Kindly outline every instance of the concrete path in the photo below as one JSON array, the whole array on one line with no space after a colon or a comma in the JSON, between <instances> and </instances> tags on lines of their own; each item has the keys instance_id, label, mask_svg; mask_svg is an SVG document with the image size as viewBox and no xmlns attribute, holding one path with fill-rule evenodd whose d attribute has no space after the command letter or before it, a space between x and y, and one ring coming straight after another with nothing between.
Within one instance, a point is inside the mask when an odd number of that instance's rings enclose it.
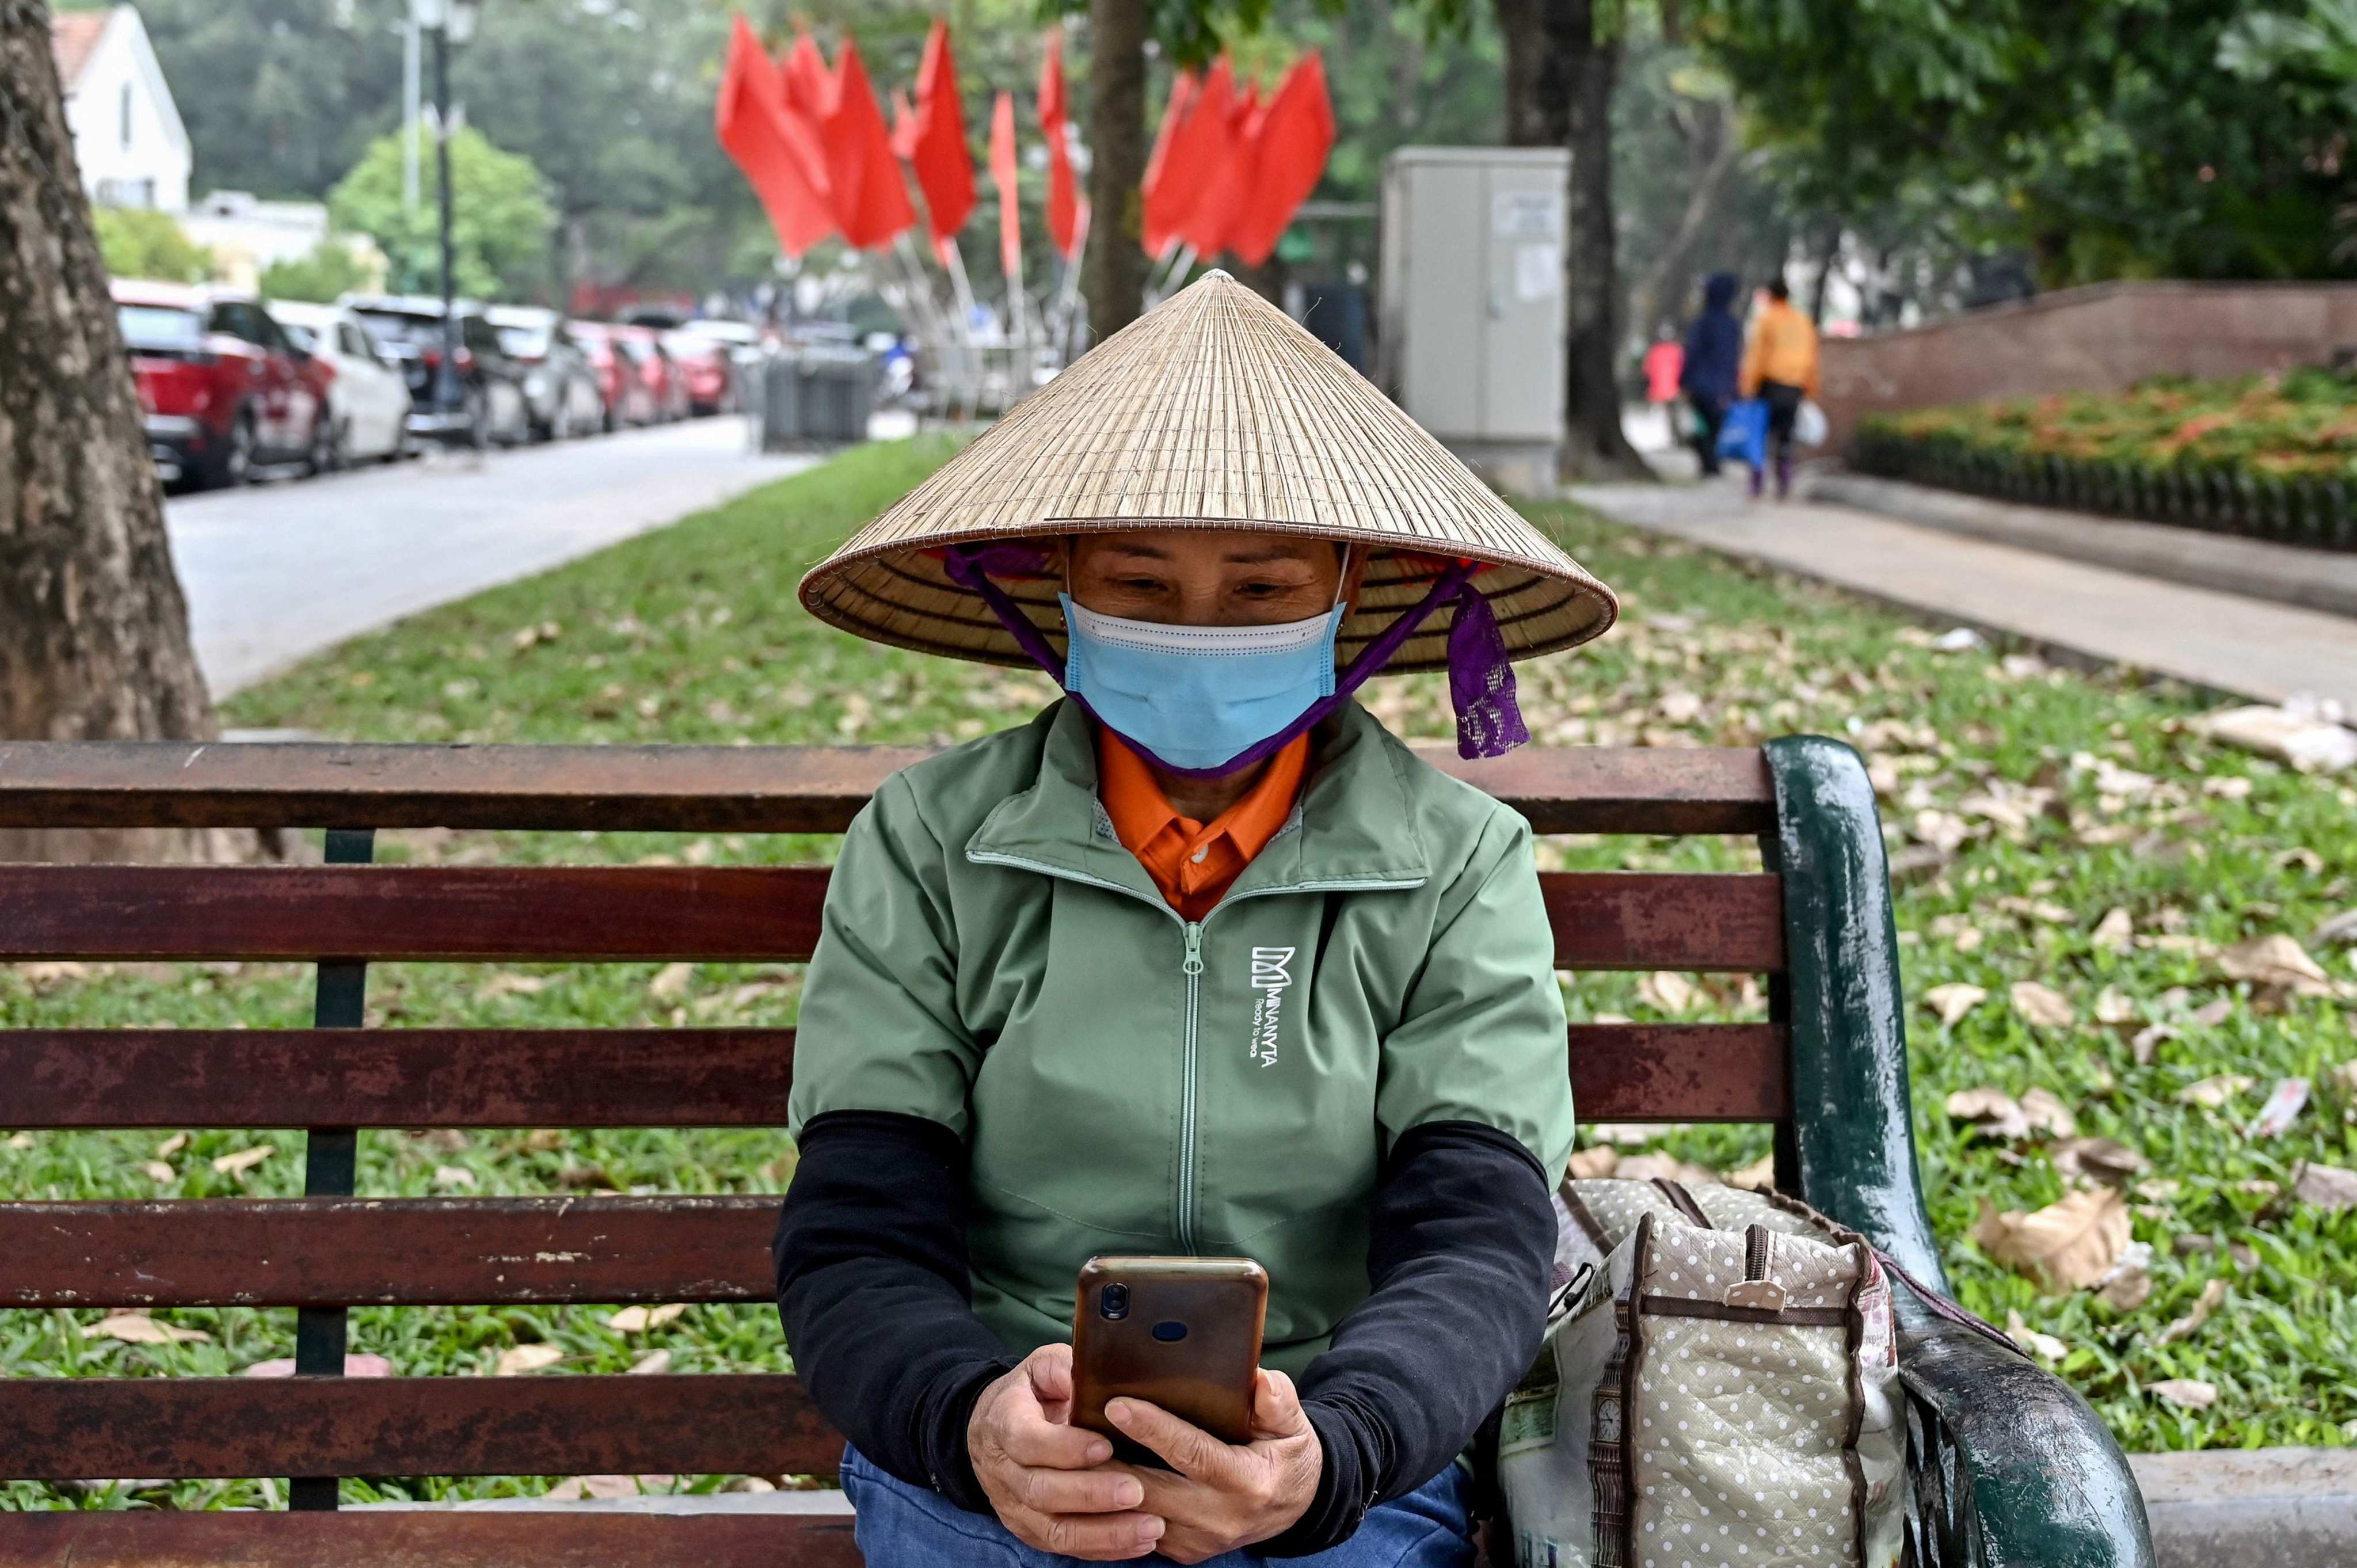
<instances>
[{"instance_id":1,"label":"concrete path","mask_svg":"<svg viewBox=\"0 0 2357 1568\"><path fill-rule=\"evenodd\" d=\"M2302 692L2330 698L2357 713L2357 619L2189 586L1906 523L1837 505L1748 503L1737 480L1704 483L1575 487L1573 498L1621 522L1677 536L1955 622L2020 635L2038 643L2273 703Z\"/></svg>"},{"instance_id":2,"label":"concrete path","mask_svg":"<svg viewBox=\"0 0 2357 1568\"><path fill-rule=\"evenodd\" d=\"M752 455L740 419L708 420L482 456L439 454L390 467L177 498L167 503L167 532L189 607L197 656L217 699L328 646L480 589L541 572L813 465L815 457Z\"/></svg>"}]
</instances>

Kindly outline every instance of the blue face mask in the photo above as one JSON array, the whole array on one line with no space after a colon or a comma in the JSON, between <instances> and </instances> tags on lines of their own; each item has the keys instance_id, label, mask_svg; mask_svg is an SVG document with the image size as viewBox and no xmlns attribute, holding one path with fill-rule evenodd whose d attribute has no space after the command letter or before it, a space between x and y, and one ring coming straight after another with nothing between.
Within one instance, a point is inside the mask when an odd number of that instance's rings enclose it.
<instances>
[{"instance_id":1,"label":"blue face mask","mask_svg":"<svg viewBox=\"0 0 2357 1568\"><path fill-rule=\"evenodd\" d=\"M1066 594L1061 600L1069 637L1063 682L1103 724L1154 759L1178 769L1213 774L1231 772L1267 754L1264 746L1336 691L1335 644L1346 607L1340 604L1322 617L1278 625L1226 627L1161 624L1103 615L1079 606Z\"/></svg>"}]
</instances>

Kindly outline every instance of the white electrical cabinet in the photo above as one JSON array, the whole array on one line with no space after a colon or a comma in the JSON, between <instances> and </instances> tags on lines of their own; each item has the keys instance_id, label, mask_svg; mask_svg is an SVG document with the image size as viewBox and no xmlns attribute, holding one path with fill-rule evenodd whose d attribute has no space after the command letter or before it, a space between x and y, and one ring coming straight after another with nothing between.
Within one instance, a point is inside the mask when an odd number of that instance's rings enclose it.
<instances>
[{"instance_id":1,"label":"white electrical cabinet","mask_svg":"<svg viewBox=\"0 0 2357 1568\"><path fill-rule=\"evenodd\" d=\"M1378 341L1378 382L1409 414L1468 461L1512 489L1542 492L1552 487L1563 425L1565 364L1564 236L1568 155L1562 150L1485 147L1405 147L1393 154L1386 165L1382 196Z\"/></svg>"}]
</instances>

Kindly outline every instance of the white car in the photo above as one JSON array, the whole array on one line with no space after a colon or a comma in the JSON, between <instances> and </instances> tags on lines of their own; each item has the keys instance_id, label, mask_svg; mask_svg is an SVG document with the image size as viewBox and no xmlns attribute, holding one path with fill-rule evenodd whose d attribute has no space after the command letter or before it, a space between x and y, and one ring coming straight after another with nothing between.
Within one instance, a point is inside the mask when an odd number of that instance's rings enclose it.
<instances>
[{"instance_id":1,"label":"white car","mask_svg":"<svg viewBox=\"0 0 2357 1568\"><path fill-rule=\"evenodd\" d=\"M412 396L402 370L391 360L356 315L343 306L294 302L271 302L265 308L297 346L327 363L335 372L328 392L333 424L333 466L377 458L396 458L407 453Z\"/></svg>"}]
</instances>

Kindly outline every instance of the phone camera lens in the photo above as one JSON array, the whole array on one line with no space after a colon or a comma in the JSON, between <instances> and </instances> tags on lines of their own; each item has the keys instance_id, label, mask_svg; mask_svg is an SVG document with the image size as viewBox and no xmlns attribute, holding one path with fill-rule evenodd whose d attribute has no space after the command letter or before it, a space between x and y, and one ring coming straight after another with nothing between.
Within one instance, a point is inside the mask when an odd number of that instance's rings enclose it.
<instances>
[{"instance_id":1,"label":"phone camera lens","mask_svg":"<svg viewBox=\"0 0 2357 1568\"><path fill-rule=\"evenodd\" d=\"M1125 1283L1114 1283L1101 1287L1099 1305L1101 1316L1109 1320L1120 1320L1128 1315L1130 1305L1128 1287Z\"/></svg>"}]
</instances>

